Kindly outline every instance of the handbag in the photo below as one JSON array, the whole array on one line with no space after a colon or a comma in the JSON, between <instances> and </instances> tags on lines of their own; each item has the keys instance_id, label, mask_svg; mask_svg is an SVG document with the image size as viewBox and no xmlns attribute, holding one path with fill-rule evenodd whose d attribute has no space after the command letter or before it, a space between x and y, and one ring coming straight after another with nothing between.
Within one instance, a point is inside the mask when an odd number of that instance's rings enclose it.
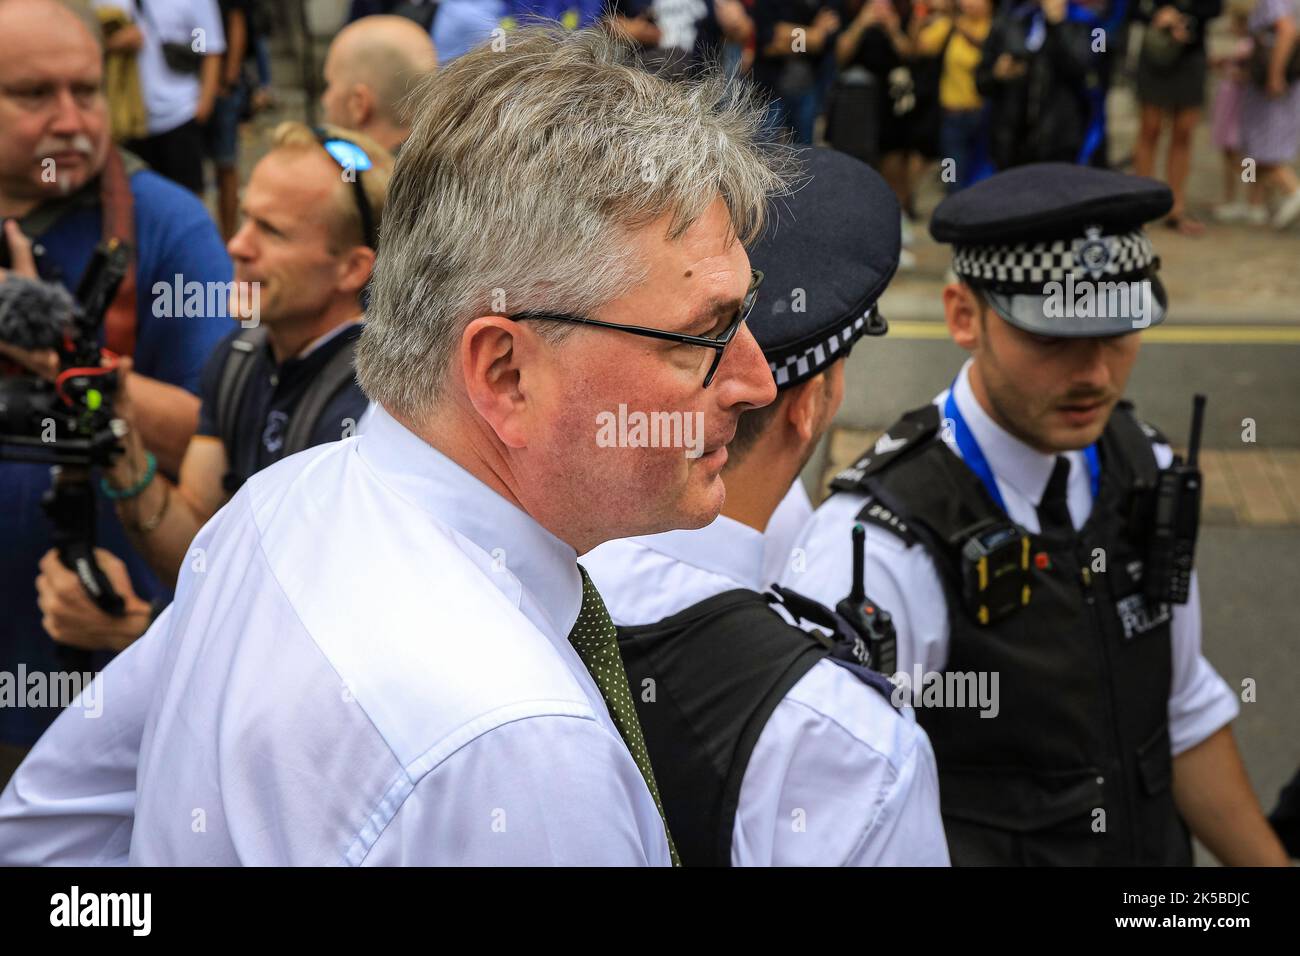
<instances>
[{"instance_id":1,"label":"handbag","mask_svg":"<svg viewBox=\"0 0 1300 956\"><path fill-rule=\"evenodd\" d=\"M1276 42L1276 31L1274 26L1253 34L1253 44L1248 64L1249 75L1252 85L1262 89L1267 86L1268 75ZM1300 40L1297 40L1284 67L1284 80L1288 85L1300 78Z\"/></svg>"},{"instance_id":2,"label":"handbag","mask_svg":"<svg viewBox=\"0 0 1300 956\"><path fill-rule=\"evenodd\" d=\"M1189 46L1176 40L1168 30L1157 28L1147 25L1144 32L1140 55L1142 60L1158 71L1167 71L1177 64Z\"/></svg>"},{"instance_id":3,"label":"handbag","mask_svg":"<svg viewBox=\"0 0 1300 956\"><path fill-rule=\"evenodd\" d=\"M1140 54L1140 60L1158 72L1165 72L1178 64L1191 45L1182 43L1175 39L1169 30L1155 28L1147 21L1144 28ZM1157 0L1144 0L1140 7L1148 18L1153 17L1158 6L1167 5ZM1183 4L1177 0L1167 3L1182 13L1186 13Z\"/></svg>"}]
</instances>

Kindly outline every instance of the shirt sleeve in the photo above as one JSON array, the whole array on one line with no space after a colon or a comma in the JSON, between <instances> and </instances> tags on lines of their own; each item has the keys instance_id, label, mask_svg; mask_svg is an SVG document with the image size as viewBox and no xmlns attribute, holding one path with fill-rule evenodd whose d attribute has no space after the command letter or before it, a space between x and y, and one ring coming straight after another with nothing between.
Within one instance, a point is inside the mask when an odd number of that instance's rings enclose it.
<instances>
[{"instance_id":1,"label":"shirt sleeve","mask_svg":"<svg viewBox=\"0 0 1300 956\"><path fill-rule=\"evenodd\" d=\"M1202 653L1200 600L1198 574L1193 570L1187 603L1173 607L1171 627L1172 677L1168 712L1172 754L1176 756L1199 744L1236 717L1240 709L1236 695ZM1163 441L1152 445L1158 469L1166 468L1172 463L1173 449Z\"/></svg>"},{"instance_id":2,"label":"shirt sleeve","mask_svg":"<svg viewBox=\"0 0 1300 956\"><path fill-rule=\"evenodd\" d=\"M952 28L952 22L946 18L941 18L921 29L918 38L918 53L922 56L933 56L938 54Z\"/></svg>"},{"instance_id":3,"label":"shirt sleeve","mask_svg":"<svg viewBox=\"0 0 1300 956\"><path fill-rule=\"evenodd\" d=\"M203 30L206 36L206 54L223 54L226 50L226 40L220 7L217 0L193 0L194 27Z\"/></svg>"},{"instance_id":4,"label":"shirt sleeve","mask_svg":"<svg viewBox=\"0 0 1300 956\"><path fill-rule=\"evenodd\" d=\"M950 862L939 809L937 770L929 740L909 709L895 712L883 696L834 663L821 660L777 706L756 743L742 782L732 841L732 865L825 866L947 866Z\"/></svg>"},{"instance_id":5,"label":"shirt sleeve","mask_svg":"<svg viewBox=\"0 0 1300 956\"><path fill-rule=\"evenodd\" d=\"M1239 714L1240 706L1233 691L1204 656L1201 647L1201 622L1198 577L1193 571L1188 604L1174 606L1171 628L1173 673L1168 710L1172 755L1177 756L1200 743L1234 719Z\"/></svg>"},{"instance_id":6,"label":"shirt sleeve","mask_svg":"<svg viewBox=\"0 0 1300 956\"><path fill-rule=\"evenodd\" d=\"M0 866L74 865L78 866L127 865L136 804L136 769L160 651L169 631L170 605L145 635L112 660L70 707L64 710L27 756L0 797Z\"/></svg>"},{"instance_id":7,"label":"shirt sleeve","mask_svg":"<svg viewBox=\"0 0 1300 956\"><path fill-rule=\"evenodd\" d=\"M630 800L631 789L646 787L631 761L615 752L618 742L591 719L565 716L538 716L505 724L475 739L420 779L364 859L364 865L513 866L631 866L666 865L670 862L663 827L649 800ZM638 818L633 806L647 804L651 815ZM648 850L644 836L651 829L658 831Z\"/></svg>"}]
</instances>

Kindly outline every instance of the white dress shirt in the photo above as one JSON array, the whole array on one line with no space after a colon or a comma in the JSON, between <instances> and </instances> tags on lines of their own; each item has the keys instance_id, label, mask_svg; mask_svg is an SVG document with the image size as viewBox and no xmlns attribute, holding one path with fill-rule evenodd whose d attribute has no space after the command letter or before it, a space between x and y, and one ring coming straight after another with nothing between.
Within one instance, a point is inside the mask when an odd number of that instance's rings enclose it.
<instances>
[{"instance_id":1,"label":"white dress shirt","mask_svg":"<svg viewBox=\"0 0 1300 956\"><path fill-rule=\"evenodd\" d=\"M937 775L931 744L909 708L899 715L881 695L829 660L820 660L791 689L774 710L755 745L743 777L733 829L731 861L734 866L803 865L948 865L949 859L939 811ZM720 593L738 588L763 591L770 581L764 573L771 544L766 535L722 515L706 528L612 541L598 547L580 559L602 595L615 623L628 626L656 622ZM789 527L768 528L781 536Z\"/></svg>"},{"instance_id":2,"label":"white dress shirt","mask_svg":"<svg viewBox=\"0 0 1300 956\"><path fill-rule=\"evenodd\" d=\"M812 505L802 481L797 478L772 515L763 534L764 546L763 571L762 575L763 587L779 582L787 569L793 547L813 513Z\"/></svg>"},{"instance_id":3,"label":"white dress shirt","mask_svg":"<svg viewBox=\"0 0 1300 956\"><path fill-rule=\"evenodd\" d=\"M910 675L918 662L922 672L945 670L949 636L947 604L936 566L923 545L910 546L877 524L866 524L865 590L869 597L891 613L898 633L897 669ZM1193 747L1235 718L1239 709L1236 696L1201 653L1199 587L1194 573L1188 604L1174 606L1171 625L1173 666L1171 693L1168 706L1172 752L1175 756ZM1009 434L992 420L970 390L968 361L957 377L954 401L988 462L1011 519L1032 533L1039 531L1037 506L1051 473L1055 456L1036 451ZM851 585L851 529L868 497L857 493L839 491L818 508L796 544L796 555L780 583L832 605L849 593ZM1085 523L1092 507L1091 485L1083 452L1068 452L1071 466L1067 495L1069 511L1076 529ZM1165 444L1153 446L1159 467L1166 467L1172 459L1172 450ZM941 436L955 453L960 454L950 427ZM942 408L948 397L947 390L934 400Z\"/></svg>"},{"instance_id":4,"label":"white dress shirt","mask_svg":"<svg viewBox=\"0 0 1300 956\"><path fill-rule=\"evenodd\" d=\"M227 48L218 0L143 0L147 15L142 15L134 0L94 0L93 6L117 8L127 14L142 32L144 41L137 57L141 90L147 113L149 136L170 131L195 118L201 91L201 74L176 73L166 63L163 48L164 42L181 43L195 51L207 54L224 54Z\"/></svg>"},{"instance_id":5,"label":"white dress shirt","mask_svg":"<svg viewBox=\"0 0 1300 956\"><path fill-rule=\"evenodd\" d=\"M103 672L104 717L94 722L73 709L61 716L0 796L0 863L119 862L129 830L129 861L144 864L562 864L669 865L668 849L658 811L587 670L567 640L582 601L574 550L399 424L380 408L363 435L291 456L253 477L196 537L172 606L140 641Z\"/></svg>"}]
</instances>

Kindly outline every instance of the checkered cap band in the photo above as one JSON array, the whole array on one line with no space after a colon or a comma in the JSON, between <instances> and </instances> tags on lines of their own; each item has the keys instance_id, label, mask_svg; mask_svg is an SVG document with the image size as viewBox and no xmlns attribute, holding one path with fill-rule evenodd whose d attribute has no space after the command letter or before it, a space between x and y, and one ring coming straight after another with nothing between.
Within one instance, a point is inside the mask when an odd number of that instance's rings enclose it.
<instances>
[{"instance_id":1,"label":"checkered cap band","mask_svg":"<svg viewBox=\"0 0 1300 956\"><path fill-rule=\"evenodd\" d=\"M1157 261L1150 239L1140 230L1118 235L1099 235L1035 243L989 246L958 246L954 247L953 270L964 279L1002 291L1042 294L1044 284L1051 282L1064 282L1067 275L1073 273L1076 279L1124 279L1141 277ZM1104 262L1088 264L1076 259L1076 249L1084 253L1101 251Z\"/></svg>"},{"instance_id":2,"label":"checkered cap band","mask_svg":"<svg viewBox=\"0 0 1300 956\"><path fill-rule=\"evenodd\" d=\"M855 340L863 335L875 307L873 306L850 323L825 339L789 356L769 362L778 389L797 383L812 376L837 359L851 347Z\"/></svg>"}]
</instances>

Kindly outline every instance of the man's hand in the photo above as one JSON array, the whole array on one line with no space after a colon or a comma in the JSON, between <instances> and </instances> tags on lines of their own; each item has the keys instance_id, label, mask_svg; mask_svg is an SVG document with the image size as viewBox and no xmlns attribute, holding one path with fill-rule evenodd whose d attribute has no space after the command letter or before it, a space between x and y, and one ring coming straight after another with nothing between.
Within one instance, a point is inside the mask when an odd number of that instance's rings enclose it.
<instances>
[{"instance_id":1,"label":"man's hand","mask_svg":"<svg viewBox=\"0 0 1300 956\"><path fill-rule=\"evenodd\" d=\"M722 32L734 42L742 43L751 38L754 26L741 0L715 0L714 8L715 12L715 17Z\"/></svg>"},{"instance_id":2,"label":"man's hand","mask_svg":"<svg viewBox=\"0 0 1300 956\"><path fill-rule=\"evenodd\" d=\"M993 68L993 76L996 80L1005 81L1017 78L1023 75L1027 68L1025 64L1013 57L1008 53L1002 53L995 62Z\"/></svg>"},{"instance_id":3,"label":"man's hand","mask_svg":"<svg viewBox=\"0 0 1300 956\"><path fill-rule=\"evenodd\" d=\"M814 18L811 28L825 36L834 32L840 27L840 18L834 10L827 8L821 8Z\"/></svg>"},{"instance_id":4,"label":"man's hand","mask_svg":"<svg viewBox=\"0 0 1300 956\"><path fill-rule=\"evenodd\" d=\"M139 27L134 24L126 24L111 33L105 40L104 45L105 51L111 53L115 52L132 53L138 52L143 48L144 42L143 34Z\"/></svg>"},{"instance_id":5,"label":"man's hand","mask_svg":"<svg viewBox=\"0 0 1300 956\"><path fill-rule=\"evenodd\" d=\"M101 610L86 593L77 575L62 564L55 549L48 551L40 561L40 574L36 580L39 608L42 614L42 626L56 642L79 649L122 651L148 630L151 607L134 593L126 567L122 561L107 551L95 548L95 557L115 591L125 600L126 616L114 617Z\"/></svg>"},{"instance_id":6,"label":"man's hand","mask_svg":"<svg viewBox=\"0 0 1300 956\"><path fill-rule=\"evenodd\" d=\"M0 269L0 283L6 281L10 275L32 279L39 279L32 248L32 244L15 219L6 219L3 224L4 238L8 245L12 269ZM35 374L52 382L57 377L59 366L57 353L53 349L27 350L0 342L0 354L16 362Z\"/></svg>"},{"instance_id":7,"label":"man's hand","mask_svg":"<svg viewBox=\"0 0 1300 956\"><path fill-rule=\"evenodd\" d=\"M1173 6L1167 5L1158 9L1150 22L1151 28L1171 30L1183 20L1182 14Z\"/></svg>"}]
</instances>

